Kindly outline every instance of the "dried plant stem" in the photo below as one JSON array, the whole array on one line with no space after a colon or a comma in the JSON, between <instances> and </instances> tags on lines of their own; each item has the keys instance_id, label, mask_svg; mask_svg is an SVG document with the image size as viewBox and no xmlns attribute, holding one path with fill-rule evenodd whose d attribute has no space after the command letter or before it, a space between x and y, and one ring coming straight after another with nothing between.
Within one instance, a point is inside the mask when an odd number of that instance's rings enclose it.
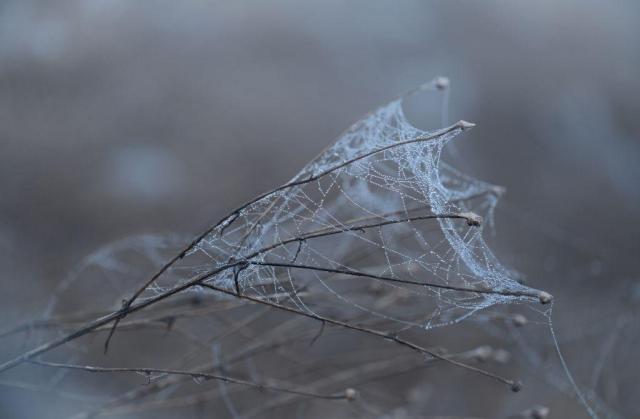
<instances>
[{"instance_id":1,"label":"dried plant stem","mask_svg":"<svg viewBox=\"0 0 640 419\"><path fill-rule=\"evenodd\" d=\"M203 283L202 286L216 291L260 304L264 304L277 309L323 322L351 330L386 339L413 350L458 367L472 371L491 378L510 386L513 391L520 391L520 384L516 381L507 379L482 369L465 364L425 348L403 339L395 335L356 325L327 317L305 312L270 301L263 300L242 294L238 295L231 291L211 284Z\"/></svg>"},{"instance_id":2,"label":"dried plant stem","mask_svg":"<svg viewBox=\"0 0 640 419\"><path fill-rule=\"evenodd\" d=\"M154 394L173 385L177 385L189 379L189 377L178 375L169 375L157 379L147 385L130 390L123 394L112 399L100 407L92 411L80 413L74 417L75 419L96 417L111 411L118 406L125 404L139 405L139 401L152 394ZM266 343L264 342L252 345L234 354L224 360L224 365L229 366L253 356L264 352L269 351L290 343L294 340L301 339L305 339L307 334L303 336L292 339L282 339ZM216 370L223 365L223 361L218 361L205 364L194 369L198 372L203 372L208 373Z\"/></svg>"},{"instance_id":3,"label":"dried plant stem","mask_svg":"<svg viewBox=\"0 0 640 419\"><path fill-rule=\"evenodd\" d=\"M413 360L401 356L396 358L372 361L342 369L323 378L317 379L305 387L314 391L322 387L330 386L335 387L336 382L345 387L353 387L356 382L363 383L384 378L393 374L401 374L431 366L435 359L430 359L416 363L415 357ZM109 403L98 410L77 414L73 419L86 419L95 417L160 409L165 409L171 407L192 405L209 401L219 395L219 390L208 391L202 393L159 400L140 401L140 397L136 397L141 391L147 393L147 388L156 386L162 381L154 381L148 386L139 388L127 393L136 394L135 397L121 397ZM242 415L247 419L254 416L263 414L268 411L285 405L296 399L294 395L284 394L277 398L270 399L264 404ZM477 350L471 350L450 356L460 359L474 360ZM168 376L172 379L184 381L189 378L178 376ZM168 380L164 380L162 388L166 388ZM359 378L353 383L354 377ZM397 370L400 363L401 369Z\"/></svg>"},{"instance_id":4,"label":"dried plant stem","mask_svg":"<svg viewBox=\"0 0 640 419\"><path fill-rule=\"evenodd\" d=\"M236 265L237 263L224 265L212 271L203 274L172 289L137 304L126 307L94 320L86 324L75 332L65 335L41 345L14 358L0 365L0 373L21 364L38 356L50 350L83 336L93 330L100 327L122 318L131 313L139 311L160 301L162 301L180 292L199 284L203 281L220 272Z\"/></svg>"},{"instance_id":5,"label":"dried plant stem","mask_svg":"<svg viewBox=\"0 0 640 419\"><path fill-rule=\"evenodd\" d=\"M123 308L127 308L154 282L172 266L198 245L202 240L220 226L226 227L238 218L242 210L255 203L278 192L297 186L303 185L317 180L353 163L384 151L394 148L415 143L429 141L455 131L461 131L470 128L474 125L464 121L459 121L458 123L430 134L420 136L407 140L394 143L371 151L343 162L305 179L292 181L275 188L256 197L246 202L216 223L208 228L199 235L186 247L164 265L127 300L123 303ZM111 330L104 344L104 352L108 351L109 343L114 333L121 318L116 318Z\"/></svg>"},{"instance_id":6,"label":"dried plant stem","mask_svg":"<svg viewBox=\"0 0 640 419\"><path fill-rule=\"evenodd\" d=\"M204 281L224 271L246 264L265 264L265 262L259 262L243 260L225 264L171 289L135 305L125 305L121 309L90 322L75 332L51 341L24 353L19 356L0 365L0 373L7 370L50 350L84 335L97 328L113 322L119 322L122 318L185 290L197 285L204 285ZM458 287L452 287L440 284L423 283L378 276L357 271L347 270L335 270L327 268L309 267L302 265L292 265L288 268L304 268L336 273L367 277L375 279L409 283L416 285L470 292L500 295L536 297L542 299L541 295L546 293L535 294L518 291L481 289ZM323 234L336 234L331 231ZM111 328L110 335L114 334ZM275 266L274 262L269 264ZM301 240L299 237L294 240ZM281 264L284 268L286 264Z\"/></svg>"},{"instance_id":7,"label":"dried plant stem","mask_svg":"<svg viewBox=\"0 0 640 419\"><path fill-rule=\"evenodd\" d=\"M215 305L190 309L185 309L178 306L174 307L169 311L151 312L152 316L145 319L132 322L120 323L124 327L135 327L136 325L143 326L145 322L160 324L164 324L166 327L177 320L183 318L198 317L226 310L240 306L241 303L235 300L217 301ZM108 315L111 312L101 312L88 315L51 318L47 319L28 322L17 326L0 333L0 338L20 333L27 333L33 330L45 329L56 329L54 328L67 329L74 328L85 324L89 319ZM189 301L182 301L183 305L192 305L193 303ZM102 327L94 330L100 332L106 330Z\"/></svg>"},{"instance_id":8,"label":"dried plant stem","mask_svg":"<svg viewBox=\"0 0 640 419\"><path fill-rule=\"evenodd\" d=\"M342 233L357 231L362 231L373 228L396 224L408 223L416 221L436 219L458 219L465 220L469 226L479 226L481 221L480 217L474 214L470 213L463 214L459 213L452 213L450 214L435 214L429 215L408 217L390 220L385 220L373 223L364 223L364 221L371 220L371 218L364 219L357 225L352 225L348 223L344 226L333 226L306 233L299 236L284 240L263 248L245 257L245 259L250 259L285 245L296 242L300 242L312 239L330 236Z\"/></svg>"},{"instance_id":9,"label":"dried plant stem","mask_svg":"<svg viewBox=\"0 0 640 419\"><path fill-rule=\"evenodd\" d=\"M406 360L393 358L395 359L389 359L377 360L372 362L368 362L353 367L340 370L326 377L317 380L308 387L313 388L318 388L339 383L344 386L346 386L358 388L357 384L364 384L396 374L401 374L432 366L435 359L423 361L419 364ZM283 395L278 398L270 401L263 405L259 406L244 414L243 417L248 419L256 416L263 417L265 412L285 405L294 400L290 395ZM449 355L458 359L464 359L473 360L478 350L472 350L461 353Z\"/></svg>"},{"instance_id":10,"label":"dried plant stem","mask_svg":"<svg viewBox=\"0 0 640 419\"><path fill-rule=\"evenodd\" d=\"M63 369L77 370L94 373L132 373L143 374L149 377L154 374L180 375L202 380L216 380L241 385L258 389L293 394L293 395L330 400L341 400L346 399L345 394L322 394L254 382L217 374L169 369L149 368L128 368L124 367L114 368L101 367L85 365L79 365L33 360L29 362L41 366Z\"/></svg>"},{"instance_id":11,"label":"dried plant stem","mask_svg":"<svg viewBox=\"0 0 640 419\"><path fill-rule=\"evenodd\" d=\"M451 364L492 378L509 385L515 390L519 390L518 384L512 380L506 379L481 369L453 360L393 335L371 329L353 325L345 322L304 312L272 302L236 293L220 287L202 282L226 269L236 266L239 262L224 265L211 272L206 273L168 291L140 303L110 314L94 321L77 331L44 344L15 358L0 365L0 372L7 370L32 359L52 349L79 337L91 331L122 317L122 311L126 311L127 315L163 300L177 293L196 285L200 285L228 295L235 296L250 301L268 305L275 308L306 317L312 318L316 320L390 340L398 344L447 362Z\"/></svg>"},{"instance_id":12,"label":"dried plant stem","mask_svg":"<svg viewBox=\"0 0 640 419\"><path fill-rule=\"evenodd\" d=\"M336 269L289 263L267 262L250 261L246 262L251 265L277 267L307 270L354 276L359 277L363 277L390 282L433 288L464 292L520 297L539 298L539 293L523 291L500 290L473 288L462 287L444 284L430 283L400 279L372 274L367 273L351 269Z\"/></svg>"}]
</instances>

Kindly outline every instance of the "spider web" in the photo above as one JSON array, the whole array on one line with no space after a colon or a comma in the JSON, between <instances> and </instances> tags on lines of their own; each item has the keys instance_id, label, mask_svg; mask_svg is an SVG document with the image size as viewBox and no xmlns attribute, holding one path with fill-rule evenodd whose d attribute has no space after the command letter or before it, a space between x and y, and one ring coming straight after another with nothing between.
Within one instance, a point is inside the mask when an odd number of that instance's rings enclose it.
<instances>
[{"instance_id":1,"label":"spider web","mask_svg":"<svg viewBox=\"0 0 640 419\"><path fill-rule=\"evenodd\" d=\"M169 260L174 260L139 296L138 301L162 296L185 284L184 291L232 302L231 308L241 306L245 301L232 296L238 294L323 319L380 332L394 337L410 328L427 330L460 322L478 312L497 305L551 301L550 295L519 283L519 274L501 265L484 240L485 219L490 221L504 189L463 174L441 159L447 143L474 125L464 122L434 130L421 130L409 122L402 108L406 98L417 93L440 94L442 80L436 79L386 104L354 124L287 183L244 204L192 244L183 258L171 259L186 241L174 236L149 236L129 237L89 256L60 284L45 310L44 318L51 320L65 311L61 298L81 299L85 295L92 295L98 307L119 300ZM218 341L267 314L253 313L229 331L204 339L218 328L211 325L180 332L187 343L199 347L183 356L186 363L200 358L202 346ZM551 305L539 313L546 319L571 386L592 417L596 417L565 366L551 323ZM281 336L275 330L282 325L283 333L302 339L309 334L283 322L261 339L275 344ZM204 310L209 315L217 313L216 303ZM238 313L220 317L237 321ZM230 309L220 303L219 312ZM473 317L486 325L481 315ZM226 294L210 290L207 285Z\"/></svg>"},{"instance_id":2,"label":"spider web","mask_svg":"<svg viewBox=\"0 0 640 419\"><path fill-rule=\"evenodd\" d=\"M166 275L155 282L142 297L151 297L204 273L215 272L205 283L262 299L292 306L298 310L317 315L338 315L346 319L401 328L417 327L428 329L457 322L479 310L498 304L537 300L541 292L519 284L517 274L500 264L483 239L481 219L490 219L502 189L463 174L441 160L443 149L448 142L472 125L462 122L447 128L430 131L419 130L409 122L403 111L404 98L419 92L437 92L437 81L424 85L375 110L349 128L334 143L308 164L287 184L253 201L232 214L199 242L185 258ZM238 260L232 269L225 268Z\"/></svg>"}]
</instances>

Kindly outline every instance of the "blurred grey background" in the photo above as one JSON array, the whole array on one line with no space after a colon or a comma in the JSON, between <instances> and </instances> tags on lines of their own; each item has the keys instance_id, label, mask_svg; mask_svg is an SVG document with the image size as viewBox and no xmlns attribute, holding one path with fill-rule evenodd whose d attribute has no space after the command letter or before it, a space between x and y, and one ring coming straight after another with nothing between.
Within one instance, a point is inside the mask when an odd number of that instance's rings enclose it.
<instances>
[{"instance_id":1,"label":"blurred grey background","mask_svg":"<svg viewBox=\"0 0 640 419\"><path fill-rule=\"evenodd\" d=\"M403 91L441 74L451 78L450 120L471 120L479 125L459 139L449 161L464 172L508 188L496 214L492 245L503 262L523 273L531 284L556 295L554 320L560 337L633 312L640 299L639 271L640 195L640 3L633 1L466 1L291 1L235 2L173 1L135 2L108 0L46 2L5 0L0 3L0 269L2 280L0 310L3 326L37 317L52 287L84 256L107 242L134 234L172 232L188 237L248 198L284 182L354 120ZM603 359L618 384L615 390L595 389L625 416L638 417L638 367L629 368L639 336L632 321L610 354L603 355L604 334L585 345L566 345L568 362L580 383L588 382L594 362ZM9 392L0 401L9 410Z\"/></svg>"}]
</instances>

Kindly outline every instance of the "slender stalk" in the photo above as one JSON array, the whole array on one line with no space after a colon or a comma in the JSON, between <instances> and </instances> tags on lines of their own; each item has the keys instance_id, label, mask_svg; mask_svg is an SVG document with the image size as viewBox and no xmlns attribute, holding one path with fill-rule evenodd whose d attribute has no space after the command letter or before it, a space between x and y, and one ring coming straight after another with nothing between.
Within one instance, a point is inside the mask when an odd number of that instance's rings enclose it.
<instances>
[{"instance_id":1,"label":"slender stalk","mask_svg":"<svg viewBox=\"0 0 640 419\"><path fill-rule=\"evenodd\" d=\"M541 292L520 291L471 288L443 284L431 283L407 280L377 275L350 269L337 269L289 263L248 261L244 262L251 265L277 267L318 271L323 272L348 275L353 276L370 278L384 281L425 287L443 289L456 291L508 296L521 297L540 298Z\"/></svg>"},{"instance_id":2,"label":"slender stalk","mask_svg":"<svg viewBox=\"0 0 640 419\"><path fill-rule=\"evenodd\" d=\"M263 248L247 256L246 259L251 259L258 255L263 254L274 249L294 242L300 242L312 239L324 237L352 231L363 231L367 229L389 225L417 221L433 219L461 219L465 220L469 226L479 226L481 221L481 217L472 213L452 213L448 214L436 214L421 216L407 217L399 219L389 220L384 220L379 222L356 225L336 226L325 228L304 234L299 236L284 240ZM372 220L370 217L362 221Z\"/></svg>"},{"instance_id":3,"label":"slender stalk","mask_svg":"<svg viewBox=\"0 0 640 419\"><path fill-rule=\"evenodd\" d=\"M116 323L129 314L140 310L196 285L204 285L202 282L223 271L246 264L266 264L266 262L259 262L243 260L226 264L203 274L185 283L136 305L123 305L122 309L99 318L86 324L77 331L48 342L0 365L0 373L16 366L39 355L75 339L84 335L95 329L112 322ZM440 284L422 283L372 275L350 270L338 270L327 268L310 267L301 265L295 265L285 266L285 264L276 265L272 263L269 265L296 268L304 268L336 273L370 277L371 278L396 282L402 282L410 284L462 291L502 295L536 297L543 301L550 301L550 297L547 293L541 292L537 294L518 291L498 290L487 290L448 286ZM370 228L376 225L410 221L411 217L401 220L391 220L339 230L316 233L314 237L335 234L342 232ZM467 218L468 222L474 218L456 213L455 217ZM412 217L416 219L425 219L439 216ZM254 257L262 252L259 250L248 257ZM298 241L302 238L295 238L290 241ZM110 337L113 333L113 326L110 331Z\"/></svg>"},{"instance_id":4,"label":"slender stalk","mask_svg":"<svg viewBox=\"0 0 640 419\"><path fill-rule=\"evenodd\" d=\"M237 294L228 290L211 284L203 283L202 286L212 290L256 303L267 305L274 308L336 326L385 339L418 352L461 368L478 373L508 385L515 393L521 389L521 384L517 381L505 378L481 369L455 360L401 338L395 335L360 326L355 325L331 318L311 313L301 311L297 309L269 301L253 297L243 294Z\"/></svg>"},{"instance_id":5,"label":"slender stalk","mask_svg":"<svg viewBox=\"0 0 640 419\"><path fill-rule=\"evenodd\" d=\"M164 293L155 296L137 304L128 306L92 321L86 324L76 331L45 343L10 360L0 364L0 373L23 363L64 344L85 335L93 330L122 318L128 314L139 311L149 306L196 285L216 274L233 266L237 266L237 263L224 265L197 277Z\"/></svg>"},{"instance_id":6,"label":"slender stalk","mask_svg":"<svg viewBox=\"0 0 640 419\"><path fill-rule=\"evenodd\" d=\"M79 413L72 418L77 419L85 419L103 415L108 412L110 413L115 409L128 404L138 406L144 403L140 402L146 397L159 392L171 386L180 384L189 379L184 376L171 375L164 378L158 378L151 383L145 386L135 388L113 398L101 406L93 410ZM195 368L196 372L211 372L217 370L223 366L227 367L255 355L276 349L297 340L308 339L308 333L303 333L303 335L288 339L279 339L275 341L257 343L236 352L228 358L218 361L210 362ZM271 331L277 334L279 327Z\"/></svg>"},{"instance_id":7,"label":"slender stalk","mask_svg":"<svg viewBox=\"0 0 640 419\"><path fill-rule=\"evenodd\" d=\"M133 295L123 304L123 308L127 308L154 282L172 266L198 245L202 240L220 226L227 227L236 220L242 211L251 205L278 192L315 181L351 164L358 161L387 150L414 143L430 141L452 132L466 130L475 125L465 121L460 121L455 124L430 134L419 136L408 140L396 142L342 162L308 178L289 182L257 196L241 205L219 221L205 230L180 252L165 264L151 278L135 291ZM104 344L104 352L108 350L109 343L114 333L121 318L117 318Z\"/></svg>"},{"instance_id":8,"label":"slender stalk","mask_svg":"<svg viewBox=\"0 0 640 419\"><path fill-rule=\"evenodd\" d=\"M180 375L203 380L216 380L241 385L258 389L293 394L293 395L332 400L340 400L348 398L345 394L322 394L288 388L281 387L244 380L223 375L201 372L194 372L181 370L138 367L120 367L114 368L49 362L37 360L32 360L30 363L42 366L63 369L76 370L94 373L136 373L148 376L155 374Z\"/></svg>"}]
</instances>

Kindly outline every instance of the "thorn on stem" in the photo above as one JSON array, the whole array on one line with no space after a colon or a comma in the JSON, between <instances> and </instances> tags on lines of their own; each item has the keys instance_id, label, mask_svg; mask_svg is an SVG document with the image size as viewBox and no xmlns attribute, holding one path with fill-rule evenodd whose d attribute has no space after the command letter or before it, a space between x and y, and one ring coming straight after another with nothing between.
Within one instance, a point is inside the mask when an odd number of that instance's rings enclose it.
<instances>
[{"instance_id":1,"label":"thorn on stem","mask_svg":"<svg viewBox=\"0 0 640 419\"><path fill-rule=\"evenodd\" d=\"M298 246L295 254L293 259L291 263L295 263L302 249L303 244L306 243L306 239L302 238L301 237L298 241Z\"/></svg>"},{"instance_id":2,"label":"thorn on stem","mask_svg":"<svg viewBox=\"0 0 640 419\"><path fill-rule=\"evenodd\" d=\"M309 343L309 346L313 346L316 341L320 338L323 333L325 326L326 321L322 321L321 324L321 326L318 332Z\"/></svg>"}]
</instances>

